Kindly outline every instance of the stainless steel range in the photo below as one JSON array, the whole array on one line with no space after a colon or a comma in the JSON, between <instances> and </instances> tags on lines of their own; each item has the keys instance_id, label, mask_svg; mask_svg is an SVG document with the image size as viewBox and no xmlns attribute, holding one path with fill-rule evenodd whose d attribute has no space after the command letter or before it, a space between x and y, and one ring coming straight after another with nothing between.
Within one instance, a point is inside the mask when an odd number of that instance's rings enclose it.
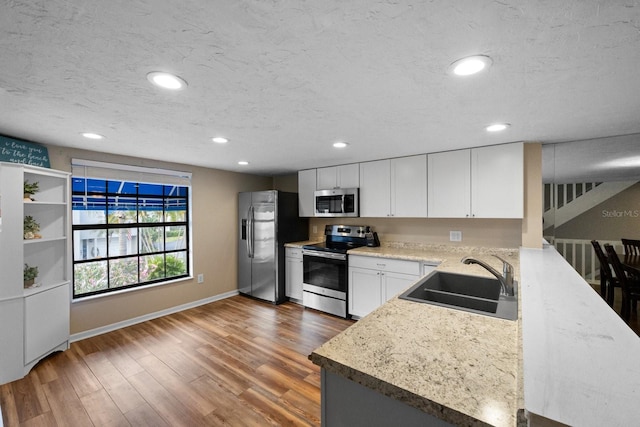
<instances>
[{"instance_id":1,"label":"stainless steel range","mask_svg":"<svg viewBox=\"0 0 640 427\"><path fill-rule=\"evenodd\" d=\"M367 245L367 233L370 233L370 227L366 226L342 225L325 225L325 242L320 244L303 246L303 306L308 307L346 318L347 314L348 288L348 261L347 250Z\"/></svg>"}]
</instances>

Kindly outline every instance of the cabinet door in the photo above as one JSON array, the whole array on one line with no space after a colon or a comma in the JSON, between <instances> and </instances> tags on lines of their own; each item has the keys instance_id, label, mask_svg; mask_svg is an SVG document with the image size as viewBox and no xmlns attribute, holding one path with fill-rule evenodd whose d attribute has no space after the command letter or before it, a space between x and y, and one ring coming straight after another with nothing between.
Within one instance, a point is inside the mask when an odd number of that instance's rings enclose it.
<instances>
[{"instance_id":1,"label":"cabinet door","mask_svg":"<svg viewBox=\"0 0 640 427\"><path fill-rule=\"evenodd\" d=\"M360 183L359 170L359 164L350 164L330 167L320 168L317 169L317 189L351 188L359 187Z\"/></svg>"},{"instance_id":2,"label":"cabinet door","mask_svg":"<svg viewBox=\"0 0 640 427\"><path fill-rule=\"evenodd\" d=\"M382 160L378 161L366 162L360 164L360 217L386 217L390 215L390 160Z\"/></svg>"},{"instance_id":3,"label":"cabinet door","mask_svg":"<svg viewBox=\"0 0 640 427\"><path fill-rule=\"evenodd\" d=\"M302 217L314 217L314 192L316 189L316 169L310 169L308 170L303 170L298 172L298 184L299 216Z\"/></svg>"},{"instance_id":4,"label":"cabinet door","mask_svg":"<svg viewBox=\"0 0 640 427\"><path fill-rule=\"evenodd\" d=\"M302 291L303 293L303 267L302 263L303 261L301 257L285 256L285 292L286 296L298 301L302 301L303 296ZM289 248L286 249L288 252Z\"/></svg>"},{"instance_id":5,"label":"cabinet door","mask_svg":"<svg viewBox=\"0 0 640 427\"><path fill-rule=\"evenodd\" d=\"M356 188L360 186L359 168L359 164L352 164L342 165L337 167L337 185L341 188Z\"/></svg>"},{"instance_id":6,"label":"cabinet door","mask_svg":"<svg viewBox=\"0 0 640 427\"><path fill-rule=\"evenodd\" d=\"M348 296L349 302L349 314L360 317L363 317L380 306L382 302L382 296L380 272L375 270L371 270L358 268L349 268L349 292Z\"/></svg>"},{"instance_id":7,"label":"cabinet door","mask_svg":"<svg viewBox=\"0 0 640 427\"><path fill-rule=\"evenodd\" d=\"M471 203L473 215L480 218L522 218L524 201L523 194L523 143L508 144L477 148L472 149L471 167L472 175L472 182Z\"/></svg>"},{"instance_id":8,"label":"cabinet door","mask_svg":"<svg viewBox=\"0 0 640 427\"><path fill-rule=\"evenodd\" d=\"M470 150L459 150L447 152L428 154L428 216L432 218L463 218L470 216L471 199L470 195L471 179Z\"/></svg>"},{"instance_id":9,"label":"cabinet door","mask_svg":"<svg viewBox=\"0 0 640 427\"><path fill-rule=\"evenodd\" d=\"M427 155L420 155L415 156L393 159L390 164L391 174L391 202L391 216L398 217L427 217Z\"/></svg>"},{"instance_id":10,"label":"cabinet door","mask_svg":"<svg viewBox=\"0 0 640 427\"><path fill-rule=\"evenodd\" d=\"M44 355L69 339L70 307L69 285L65 284L30 296L25 298L25 352L24 359L25 365Z\"/></svg>"},{"instance_id":11,"label":"cabinet door","mask_svg":"<svg viewBox=\"0 0 640 427\"><path fill-rule=\"evenodd\" d=\"M317 174L317 190L326 189L332 189L338 187L337 176L337 167L329 167L319 168L316 170Z\"/></svg>"},{"instance_id":12,"label":"cabinet door","mask_svg":"<svg viewBox=\"0 0 640 427\"><path fill-rule=\"evenodd\" d=\"M438 264L434 264L430 262L424 262L422 263L421 264L421 276L423 277L434 271L437 268Z\"/></svg>"},{"instance_id":13,"label":"cabinet door","mask_svg":"<svg viewBox=\"0 0 640 427\"><path fill-rule=\"evenodd\" d=\"M395 296L406 290L418 280L419 276L390 272L384 272L382 277L384 296L383 303L389 300Z\"/></svg>"}]
</instances>

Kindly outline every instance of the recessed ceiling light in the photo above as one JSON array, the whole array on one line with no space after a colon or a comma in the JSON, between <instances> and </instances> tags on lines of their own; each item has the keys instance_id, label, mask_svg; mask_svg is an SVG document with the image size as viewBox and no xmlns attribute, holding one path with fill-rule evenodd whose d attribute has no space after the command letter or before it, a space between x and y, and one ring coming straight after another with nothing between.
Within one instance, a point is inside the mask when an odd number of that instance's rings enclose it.
<instances>
[{"instance_id":1,"label":"recessed ceiling light","mask_svg":"<svg viewBox=\"0 0 640 427\"><path fill-rule=\"evenodd\" d=\"M238 165L247 165L250 163L247 161L238 161Z\"/></svg>"},{"instance_id":2,"label":"recessed ceiling light","mask_svg":"<svg viewBox=\"0 0 640 427\"><path fill-rule=\"evenodd\" d=\"M151 72L147 74L147 79L153 84L159 87L172 90L178 90L182 89L187 86L187 82L181 78L172 74L163 72Z\"/></svg>"},{"instance_id":3,"label":"recessed ceiling light","mask_svg":"<svg viewBox=\"0 0 640 427\"><path fill-rule=\"evenodd\" d=\"M506 123L498 123L487 126L486 129L489 132L497 132L502 131L510 127L510 124Z\"/></svg>"},{"instance_id":4,"label":"recessed ceiling light","mask_svg":"<svg viewBox=\"0 0 640 427\"><path fill-rule=\"evenodd\" d=\"M340 142L335 142L333 145L333 147L338 148L344 148L348 146L348 143L339 141Z\"/></svg>"},{"instance_id":5,"label":"recessed ceiling light","mask_svg":"<svg viewBox=\"0 0 640 427\"><path fill-rule=\"evenodd\" d=\"M228 139L223 137L213 137L212 140L213 142L221 144L224 144L228 142Z\"/></svg>"},{"instance_id":6,"label":"recessed ceiling light","mask_svg":"<svg viewBox=\"0 0 640 427\"><path fill-rule=\"evenodd\" d=\"M85 132L81 134L84 137L90 139L99 140L104 139L104 136L96 133L89 132Z\"/></svg>"},{"instance_id":7,"label":"recessed ceiling light","mask_svg":"<svg viewBox=\"0 0 640 427\"><path fill-rule=\"evenodd\" d=\"M450 65L450 69L455 75L462 76L466 76L470 75L475 74L490 66L491 66L492 62L491 58L487 56L481 55L476 55L459 59Z\"/></svg>"}]
</instances>

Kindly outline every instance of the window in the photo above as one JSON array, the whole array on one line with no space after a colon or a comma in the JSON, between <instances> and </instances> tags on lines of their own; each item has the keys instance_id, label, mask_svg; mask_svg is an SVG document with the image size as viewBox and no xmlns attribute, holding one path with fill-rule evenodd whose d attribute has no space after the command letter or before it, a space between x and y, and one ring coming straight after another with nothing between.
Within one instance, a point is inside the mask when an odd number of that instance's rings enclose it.
<instances>
[{"instance_id":1,"label":"window","mask_svg":"<svg viewBox=\"0 0 640 427\"><path fill-rule=\"evenodd\" d=\"M73 287L74 299L171 281L191 276L190 257L190 174L179 172L112 164L74 159L72 173Z\"/></svg>"}]
</instances>

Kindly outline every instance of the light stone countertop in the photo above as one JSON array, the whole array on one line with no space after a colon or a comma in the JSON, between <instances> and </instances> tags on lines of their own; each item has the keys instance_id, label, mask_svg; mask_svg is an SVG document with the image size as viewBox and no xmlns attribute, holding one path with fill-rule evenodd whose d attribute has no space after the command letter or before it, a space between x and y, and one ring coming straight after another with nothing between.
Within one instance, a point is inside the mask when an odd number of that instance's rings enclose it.
<instances>
[{"instance_id":1,"label":"light stone countertop","mask_svg":"<svg viewBox=\"0 0 640 427\"><path fill-rule=\"evenodd\" d=\"M456 425L480 425L513 426L517 425L517 411L522 408L521 353L520 320L510 321L427 304L401 300L395 297L314 351L309 357L313 362L321 367ZM489 255L498 254L514 265L516 280L519 276L519 249L469 248L439 245L413 248L384 246L377 248L360 248L349 251L350 255L363 255L435 262L442 262L437 269L473 275L493 276L480 266L462 264L459 259L468 255L475 256L501 271L501 261Z\"/></svg>"},{"instance_id":2,"label":"light stone countertop","mask_svg":"<svg viewBox=\"0 0 640 427\"><path fill-rule=\"evenodd\" d=\"M576 272L552 246L546 246L542 249L521 249L522 307L523 311L524 395L528 418L535 421L537 416L543 417L541 425L549 426L548 420L574 426L631 426L640 423L640 340L636 334L584 279Z\"/></svg>"},{"instance_id":3,"label":"light stone countertop","mask_svg":"<svg viewBox=\"0 0 640 427\"><path fill-rule=\"evenodd\" d=\"M320 242L321 241L315 240L305 240L307 241L289 242L284 244L284 247L298 248L302 248L305 245L316 244Z\"/></svg>"}]
</instances>

